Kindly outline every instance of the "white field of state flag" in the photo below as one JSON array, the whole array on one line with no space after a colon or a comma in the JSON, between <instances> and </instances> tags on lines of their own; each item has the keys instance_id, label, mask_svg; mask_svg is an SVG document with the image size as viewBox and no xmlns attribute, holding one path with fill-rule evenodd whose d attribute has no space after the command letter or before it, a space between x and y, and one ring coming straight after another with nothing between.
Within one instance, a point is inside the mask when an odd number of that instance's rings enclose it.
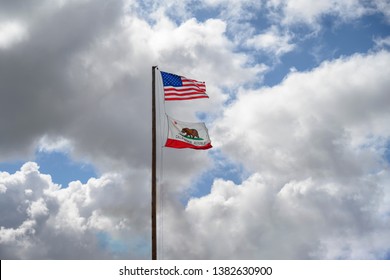
<instances>
[{"instance_id":1,"label":"white field of state flag","mask_svg":"<svg viewBox=\"0 0 390 280\"><path fill-rule=\"evenodd\" d=\"M209 137L208 130L203 122L199 123L185 122L179 121L172 118L167 115L168 123L168 137L166 142L165 147L176 148L178 149L187 148L203 150L207 149L212 148L211 141Z\"/></svg>"}]
</instances>

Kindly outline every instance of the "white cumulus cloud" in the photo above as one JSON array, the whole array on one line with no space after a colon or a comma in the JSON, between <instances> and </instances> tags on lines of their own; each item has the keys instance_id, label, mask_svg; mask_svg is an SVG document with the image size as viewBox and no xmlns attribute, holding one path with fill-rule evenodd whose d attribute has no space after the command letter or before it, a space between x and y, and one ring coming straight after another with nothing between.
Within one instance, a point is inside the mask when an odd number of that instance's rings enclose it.
<instances>
[{"instance_id":1,"label":"white cumulus cloud","mask_svg":"<svg viewBox=\"0 0 390 280\"><path fill-rule=\"evenodd\" d=\"M275 26L273 26L268 30L263 33L254 36L247 41L247 45L256 49L256 50L260 50L269 53L273 54L278 57L293 50L295 46L291 42L292 36L288 34L281 34Z\"/></svg>"},{"instance_id":2,"label":"white cumulus cloud","mask_svg":"<svg viewBox=\"0 0 390 280\"><path fill-rule=\"evenodd\" d=\"M243 91L212 129L212 133L219 140L216 144L225 153L252 171L253 175L239 185L223 180L215 180L211 193L207 196L191 200L181 218L171 220L173 226L178 226L180 220L187 220L189 243L185 243L191 257L196 258L231 256L242 258L358 258L384 258L388 251L390 223L389 216L389 163L384 154L390 139L390 131L387 125L390 116L385 104L389 104L389 71L387 66L390 60L389 52L380 52L368 55L358 55L324 63L314 70L304 73L292 72L281 85L254 91ZM180 255L175 248L169 247L174 258Z\"/></svg>"},{"instance_id":3,"label":"white cumulus cloud","mask_svg":"<svg viewBox=\"0 0 390 280\"><path fill-rule=\"evenodd\" d=\"M22 166L21 170L13 174L4 172L0 173L0 184L3 190L0 195L1 213L8 213L0 218L0 236L1 258L14 259L21 259L59 258L64 259L85 258L89 259L102 258L122 258L126 257L143 258L147 257L148 251L134 253L133 248L148 247L148 225L146 216L148 207L147 191L141 189L131 193L127 190L132 188L125 183L122 177L116 174L106 174L99 178L89 180L84 186L79 182L72 182L68 188L62 189L51 181L51 176L39 173L39 166L33 162L28 162ZM118 248L109 246L110 243L123 244ZM24 191L26 187L30 188L28 192Z\"/></svg>"}]
</instances>

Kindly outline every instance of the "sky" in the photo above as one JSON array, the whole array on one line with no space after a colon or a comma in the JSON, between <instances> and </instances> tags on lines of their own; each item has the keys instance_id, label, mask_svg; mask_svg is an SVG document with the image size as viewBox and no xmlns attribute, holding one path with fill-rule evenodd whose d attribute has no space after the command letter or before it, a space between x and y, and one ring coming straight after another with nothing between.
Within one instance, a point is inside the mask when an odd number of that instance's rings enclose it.
<instances>
[{"instance_id":1,"label":"sky","mask_svg":"<svg viewBox=\"0 0 390 280\"><path fill-rule=\"evenodd\" d=\"M158 65L160 70L206 82L209 99L162 103L161 78L157 77L158 110L158 251L160 259L390 259L390 78L390 2L386 0L349 0L333 1L287 0L168 0L164 1L110 0L39 0L35 1L1 0L0 5L0 212L0 259L150 259L151 103L152 65ZM164 149L164 109L170 116L185 122L205 122L214 148L205 151Z\"/></svg>"}]
</instances>

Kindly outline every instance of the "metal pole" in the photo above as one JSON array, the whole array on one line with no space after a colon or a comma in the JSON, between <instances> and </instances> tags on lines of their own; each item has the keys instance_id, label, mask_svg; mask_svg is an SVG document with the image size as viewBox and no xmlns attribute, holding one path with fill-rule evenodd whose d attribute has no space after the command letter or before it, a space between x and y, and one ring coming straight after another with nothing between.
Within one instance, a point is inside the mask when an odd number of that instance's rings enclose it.
<instances>
[{"instance_id":1,"label":"metal pole","mask_svg":"<svg viewBox=\"0 0 390 280\"><path fill-rule=\"evenodd\" d=\"M152 239L151 237L152 247L152 260L157 260L157 201L156 166L156 107L156 103L155 80L155 69L158 67L153 65L152 70L152 172L151 197L152 195L151 202L151 233Z\"/></svg>"}]
</instances>

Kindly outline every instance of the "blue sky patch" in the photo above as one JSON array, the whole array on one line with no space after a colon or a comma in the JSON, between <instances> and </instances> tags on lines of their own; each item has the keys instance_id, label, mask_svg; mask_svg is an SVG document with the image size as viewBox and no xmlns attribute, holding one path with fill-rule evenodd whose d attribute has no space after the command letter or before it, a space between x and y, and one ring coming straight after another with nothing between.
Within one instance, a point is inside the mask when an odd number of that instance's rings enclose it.
<instances>
[{"instance_id":1,"label":"blue sky patch","mask_svg":"<svg viewBox=\"0 0 390 280\"><path fill-rule=\"evenodd\" d=\"M35 153L35 157L32 161L36 162L40 167L39 171L43 174L50 174L54 183L59 184L64 188L67 187L70 182L78 180L85 184L91 177L98 177L95 168L90 164L85 162L75 161L70 158L68 154L61 152L50 152L38 151ZM14 173L19 170L25 161L17 160L19 161L3 162L0 163L0 171L5 171L9 173Z\"/></svg>"},{"instance_id":2,"label":"blue sky patch","mask_svg":"<svg viewBox=\"0 0 390 280\"><path fill-rule=\"evenodd\" d=\"M127 246L122 242L118 240L114 240L108 233L101 231L96 233L96 236L98 240L99 244L100 247L104 250L108 250L118 255L125 254L128 250Z\"/></svg>"},{"instance_id":3,"label":"blue sky patch","mask_svg":"<svg viewBox=\"0 0 390 280\"><path fill-rule=\"evenodd\" d=\"M40 172L46 174L51 174L53 182L62 185L62 187L67 187L70 182L78 180L85 184L91 177L97 177L96 171L93 166L87 163L83 162L73 161L67 154L59 152L37 152L35 155L35 160L40 167Z\"/></svg>"},{"instance_id":4,"label":"blue sky patch","mask_svg":"<svg viewBox=\"0 0 390 280\"><path fill-rule=\"evenodd\" d=\"M194 197L201 197L210 193L210 189L215 179L222 179L232 181L238 185L249 176L249 173L245 170L243 166L230 160L223 155L219 150L215 149L216 150L210 150L210 154L214 161L214 167L206 172L201 176L197 182L194 187L194 192L190 194Z\"/></svg>"}]
</instances>

